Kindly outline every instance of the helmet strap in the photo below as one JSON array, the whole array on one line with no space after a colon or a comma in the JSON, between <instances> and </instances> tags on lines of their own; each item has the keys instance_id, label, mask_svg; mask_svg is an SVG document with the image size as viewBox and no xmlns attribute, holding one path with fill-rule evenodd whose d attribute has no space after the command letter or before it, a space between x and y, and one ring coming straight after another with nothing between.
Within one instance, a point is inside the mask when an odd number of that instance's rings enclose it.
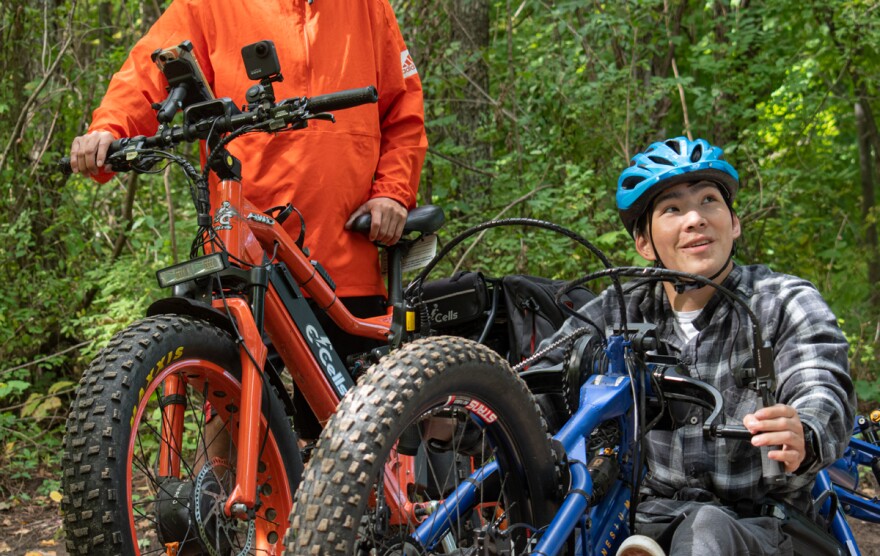
<instances>
[{"instance_id":1,"label":"helmet strap","mask_svg":"<svg viewBox=\"0 0 880 556\"><path fill-rule=\"evenodd\" d=\"M705 287L706 283L691 282L683 283L678 283L672 284L677 294L682 294L686 292L696 290ZM732 260L734 249L732 249L725 262L717 272L708 278L709 281L713 280L722 274Z\"/></svg>"}]
</instances>

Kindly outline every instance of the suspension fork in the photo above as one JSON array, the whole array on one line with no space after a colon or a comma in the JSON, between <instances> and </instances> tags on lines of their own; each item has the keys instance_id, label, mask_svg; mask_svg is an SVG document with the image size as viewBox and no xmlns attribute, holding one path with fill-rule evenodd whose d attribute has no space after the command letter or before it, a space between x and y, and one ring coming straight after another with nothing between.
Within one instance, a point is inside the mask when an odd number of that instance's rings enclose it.
<instances>
[{"instance_id":1,"label":"suspension fork","mask_svg":"<svg viewBox=\"0 0 880 556\"><path fill-rule=\"evenodd\" d=\"M230 312L237 326L241 341L239 350L242 374L241 382L242 390L236 439L237 468L235 484L224 507L225 515L246 518L248 510L252 510L256 504L257 478L260 449L260 430L263 381L261 371L266 361L268 352L252 314L252 309L245 300L238 298L229 298L225 300L215 300L215 305Z\"/></svg>"},{"instance_id":2,"label":"suspension fork","mask_svg":"<svg viewBox=\"0 0 880 556\"><path fill-rule=\"evenodd\" d=\"M177 374L170 374L163 382L164 395L162 401L162 430L160 436L160 445L158 474L162 477L179 477L181 465L180 455L182 447L181 442L183 430L185 407L185 385Z\"/></svg>"},{"instance_id":3,"label":"suspension fork","mask_svg":"<svg viewBox=\"0 0 880 556\"><path fill-rule=\"evenodd\" d=\"M242 387L237 427L231 422L226 425L235 443L237 467L235 483L224 507L225 515L244 519L256 504L257 476L259 463L261 410L263 382L261 371L266 361L268 351L262 339L262 334L265 287L263 282L262 287L252 288L250 294L256 300L253 307L244 299L233 297L214 300L213 305L219 310L230 314L240 336L241 383ZM211 194L212 201L213 227L231 260L260 260L262 251L239 212L245 204L239 175L237 171L218 172L222 179ZM234 414L230 414L229 421L234 419ZM212 251L214 247L210 246L205 250ZM230 157L233 163L238 161ZM232 170L238 168L233 164Z\"/></svg>"}]
</instances>

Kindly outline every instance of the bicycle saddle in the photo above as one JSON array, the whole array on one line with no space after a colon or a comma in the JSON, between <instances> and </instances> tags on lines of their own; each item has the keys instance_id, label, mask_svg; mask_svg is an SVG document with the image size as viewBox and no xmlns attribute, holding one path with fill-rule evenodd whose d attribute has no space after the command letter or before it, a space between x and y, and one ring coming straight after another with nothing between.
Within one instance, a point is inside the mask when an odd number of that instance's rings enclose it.
<instances>
[{"instance_id":1,"label":"bicycle saddle","mask_svg":"<svg viewBox=\"0 0 880 556\"><path fill-rule=\"evenodd\" d=\"M434 205L425 205L413 209L408 213L403 232L403 235L413 232L419 232L423 234L430 234L440 229L445 222L445 216L441 207ZM365 214L358 217L354 222L352 226L352 230L363 233L369 233L371 224L371 214Z\"/></svg>"}]
</instances>

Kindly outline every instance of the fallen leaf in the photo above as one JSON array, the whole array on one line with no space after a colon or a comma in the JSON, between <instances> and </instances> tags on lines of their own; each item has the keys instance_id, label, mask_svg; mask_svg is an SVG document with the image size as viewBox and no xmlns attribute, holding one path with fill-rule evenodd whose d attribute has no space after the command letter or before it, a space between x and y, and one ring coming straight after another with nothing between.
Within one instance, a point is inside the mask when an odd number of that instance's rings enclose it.
<instances>
[{"instance_id":1,"label":"fallen leaf","mask_svg":"<svg viewBox=\"0 0 880 556\"><path fill-rule=\"evenodd\" d=\"M48 539L40 541L40 546L47 547L53 547L57 544L55 540L53 539Z\"/></svg>"},{"instance_id":2,"label":"fallen leaf","mask_svg":"<svg viewBox=\"0 0 880 556\"><path fill-rule=\"evenodd\" d=\"M49 495L50 499L57 503L60 503L63 497L63 495L58 491L51 491Z\"/></svg>"}]
</instances>

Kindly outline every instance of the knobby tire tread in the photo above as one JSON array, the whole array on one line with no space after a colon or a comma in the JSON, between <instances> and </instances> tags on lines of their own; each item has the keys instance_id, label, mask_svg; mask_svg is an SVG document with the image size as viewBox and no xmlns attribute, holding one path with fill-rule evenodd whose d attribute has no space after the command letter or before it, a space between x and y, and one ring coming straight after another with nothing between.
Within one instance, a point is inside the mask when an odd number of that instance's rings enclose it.
<instances>
[{"instance_id":1,"label":"knobby tire tread","mask_svg":"<svg viewBox=\"0 0 880 556\"><path fill-rule=\"evenodd\" d=\"M545 422L534 398L523 381L511 371L506 361L489 348L463 338L442 336L418 340L408 344L372 368L343 400L322 434L308 465L291 514L291 525L285 540L286 554L320 556L349 555L377 468L388 454L406 419L411 418L424 401L424 393L445 374L447 382L440 388L450 392L455 389L456 377L475 370L489 374L496 393L488 393L499 406L518 413L513 419L519 424L518 434L526 444L520 451L544 484L537 514L549 521L557 506L559 470ZM499 410L499 419L510 418Z\"/></svg>"},{"instance_id":2,"label":"knobby tire tread","mask_svg":"<svg viewBox=\"0 0 880 556\"><path fill-rule=\"evenodd\" d=\"M133 552L124 480L128 441L132 433L130 421L133 409L139 402L139 390L147 386L147 376L157 363L158 357L175 346L190 342L198 345L196 352L214 361L223 363L227 371L240 378L238 350L232 337L226 332L203 321L180 315L157 315L134 323L113 337L92 362L81 378L76 398L68 417L62 457L63 479L62 510L66 532L66 546L70 554L109 555L129 556ZM279 412L275 411L268 421L280 448L297 451L294 458L285 458L285 466L298 472L301 468L295 437L285 418L278 424Z\"/></svg>"}]
</instances>

